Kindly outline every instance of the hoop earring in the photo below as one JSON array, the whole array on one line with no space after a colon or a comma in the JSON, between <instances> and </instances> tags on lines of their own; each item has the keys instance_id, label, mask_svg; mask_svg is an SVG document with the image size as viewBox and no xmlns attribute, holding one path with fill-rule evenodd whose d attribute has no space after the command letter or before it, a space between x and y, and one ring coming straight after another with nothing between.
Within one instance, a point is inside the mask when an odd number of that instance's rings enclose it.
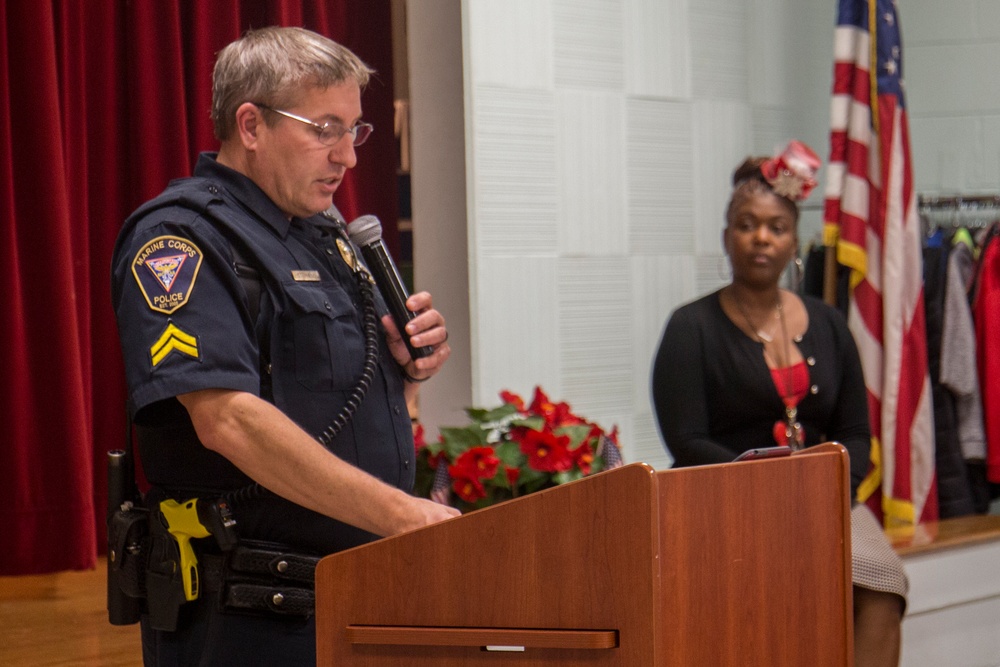
<instances>
[{"instance_id":1,"label":"hoop earring","mask_svg":"<svg viewBox=\"0 0 1000 667\"><path fill-rule=\"evenodd\" d=\"M800 294L804 278L804 262L800 255L797 253L792 264L792 288L795 293Z\"/></svg>"},{"instance_id":2,"label":"hoop earring","mask_svg":"<svg viewBox=\"0 0 1000 667\"><path fill-rule=\"evenodd\" d=\"M721 280L731 282L733 276L731 263L728 260L728 255L724 254L718 258L717 267L718 274Z\"/></svg>"}]
</instances>

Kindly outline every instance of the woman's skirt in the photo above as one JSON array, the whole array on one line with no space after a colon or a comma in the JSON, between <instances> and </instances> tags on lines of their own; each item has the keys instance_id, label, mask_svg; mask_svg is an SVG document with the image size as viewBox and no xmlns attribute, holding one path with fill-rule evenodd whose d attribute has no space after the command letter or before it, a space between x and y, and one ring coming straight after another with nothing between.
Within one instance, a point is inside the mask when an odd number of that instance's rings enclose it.
<instances>
[{"instance_id":1,"label":"woman's skirt","mask_svg":"<svg viewBox=\"0 0 1000 667\"><path fill-rule=\"evenodd\" d=\"M854 585L872 590L897 594L902 598L905 604L908 591L908 582L902 561L891 545L875 516L865 504L857 502L852 509L851 516L852 560L852 580Z\"/></svg>"}]
</instances>

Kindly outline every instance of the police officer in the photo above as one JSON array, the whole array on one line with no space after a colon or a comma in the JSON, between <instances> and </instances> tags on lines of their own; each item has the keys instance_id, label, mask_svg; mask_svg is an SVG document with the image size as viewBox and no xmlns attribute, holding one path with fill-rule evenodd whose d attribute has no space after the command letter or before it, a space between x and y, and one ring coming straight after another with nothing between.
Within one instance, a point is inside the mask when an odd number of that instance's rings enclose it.
<instances>
[{"instance_id":1,"label":"police officer","mask_svg":"<svg viewBox=\"0 0 1000 667\"><path fill-rule=\"evenodd\" d=\"M372 71L349 50L315 33L297 28L269 28L250 32L220 51L213 74L213 122L221 150L200 155L192 178L172 182L162 195L137 210L127 221L116 244L113 262L113 296L143 468L155 498L230 497L241 540L258 540L318 556L456 516L454 509L412 496L414 449L406 404L422 382L437 373L450 354L445 321L426 292L412 295L406 305L418 315L400 333L388 316L374 322L364 274L340 220L329 212L334 194L372 128L362 121L361 94ZM235 611L224 604L208 579L198 600L180 605L175 631L156 629L143 619L143 651L146 665L310 664L315 661L315 630L311 617ZM415 346L432 346L432 355L414 361L401 338L406 335Z\"/></svg>"}]
</instances>

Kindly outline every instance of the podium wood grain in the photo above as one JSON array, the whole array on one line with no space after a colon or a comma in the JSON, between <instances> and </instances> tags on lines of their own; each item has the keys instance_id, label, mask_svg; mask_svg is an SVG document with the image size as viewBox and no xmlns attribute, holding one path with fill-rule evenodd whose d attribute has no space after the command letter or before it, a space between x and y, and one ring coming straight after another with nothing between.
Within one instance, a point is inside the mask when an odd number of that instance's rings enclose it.
<instances>
[{"instance_id":1,"label":"podium wood grain","mask_svg":"<svg viewBox=\"0 0 1000 667\"><path fill-rule=\"evenodd\" d=\"M849 524L846 451L829 444L789 458L655 472L645 464L634 464L460 517L444 523L329 556L317 568L317 643L319 665L438 667L481 665L651 666L656 665L850 665L851 655Z\"/></svg>"}]
</instances>

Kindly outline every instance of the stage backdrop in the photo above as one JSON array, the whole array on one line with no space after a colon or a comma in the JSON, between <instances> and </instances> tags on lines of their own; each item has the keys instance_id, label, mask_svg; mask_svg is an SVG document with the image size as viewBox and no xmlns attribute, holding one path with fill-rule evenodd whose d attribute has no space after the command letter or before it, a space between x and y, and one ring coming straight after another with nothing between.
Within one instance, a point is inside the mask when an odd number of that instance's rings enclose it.
<instances>
[{"instance_id":1,"label":"stage backdrop","mask_svg":"<svg viewBox=\"0 0 1000 667\"><path fill-rule=\"evenodd\" d=\"M338 193L337 203L348 218L370 212L382 219L390 248L397 244L396 144L393 134L391 24L389 0L166 0L127 2L119 0L0 0L0 302L3 314L0 337L6 369L0 387L0 546L0 576L91 568L103 549L106 494L105 452L123 445L125 434L125 387L110 296L109 273L112 245L123 220L137 205L160 192L170 179L189 175L198 152L217 149L209 118L211 70L216 52L249 28L290 24L313 29L350 47L379 72L363 98L365 117L377 130L359 153L359 164Z\"/></svg>"}]
</instances>

